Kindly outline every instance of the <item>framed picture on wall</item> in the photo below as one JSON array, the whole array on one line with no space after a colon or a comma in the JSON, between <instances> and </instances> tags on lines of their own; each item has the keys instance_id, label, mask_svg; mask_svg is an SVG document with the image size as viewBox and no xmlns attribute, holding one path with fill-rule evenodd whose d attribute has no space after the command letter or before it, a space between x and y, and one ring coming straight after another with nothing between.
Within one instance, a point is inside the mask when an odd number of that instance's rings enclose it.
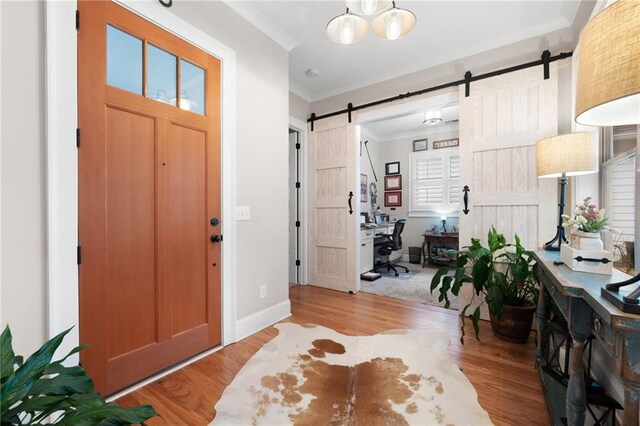
<instances>
[{"instance_id":1,"label":"framed picture on wall","mask_svg":"<svg viewBox=\"0 0 640 426\"><path fill-rule=\"evenodd\" d=\"M459 140L460 139L456 138L454 139L450 139L446 140L436 141L433 144L433 149L439 149L459 146Z\"/></svg>"},{"instance_id":2,"label":"framed picture on wall","mask_svg":"<svg viewBox=\"0 0 640 426\"><path fill-rule=\"evenodd\" d=\"M400 162L392 162L388 163L385 163L385 175L391 175L400 174Z\"/></svg>"},{"instance_id":3,"label":"framed picture on wall","mask_svg":"<svg viewBox=\"0 0 640 426\"><path fill-rule=\"evenodd\" d=\"M368 201L368 196L367 198L368 190L368 176L365 174L361 174L360 177L360 199L361 203L367 203Z\"/></svg>"},{"instance_id":4,"label":"framed picture on wall","mask_svg":"<svg viewBox=\"0 0 640 426\"><path fill-rule=\"evenodd\" d=\"M413 150L414 152L427 150L428 148L428 137L424 139L414 140L413 143Z\"/></svg>"},{"instance_id":5,"label":"framed picture on wall","mask_svg":"<svg viewBox=\"0 0 640 426\"><path fill-rule=\"evenodd\" d=\"M402 192L400 191L394 191L392 192L385 192L385 207L397 207L402 206Z\"/></svg>"},{"instance_id":6,"label":"framed picture on wall","mask_svg":"<svg viewBox=\"0 0 640 426\"><path fill-rule=\"evenodd\" d=\"M400 175L394 175L390 176L385 176L384 182L385 190L386 191L402 190L402 176Z\"/></svg>"}]
</instances>

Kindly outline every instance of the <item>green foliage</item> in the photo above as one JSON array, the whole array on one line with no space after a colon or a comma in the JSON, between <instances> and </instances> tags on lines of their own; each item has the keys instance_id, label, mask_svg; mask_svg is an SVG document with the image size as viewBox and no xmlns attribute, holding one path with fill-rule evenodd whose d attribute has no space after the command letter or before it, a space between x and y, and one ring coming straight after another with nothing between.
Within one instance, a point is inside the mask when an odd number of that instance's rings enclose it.
<instances>
[{"instance_id":1,"label":"green foliage","mask_svg":"<svg viewBox=\"0 0 640 426\"><path fill-rule=\"evenodd\" d=\"M537 278L532 269L535 263L532 252L525 250L520 239L516 234L514 244L507 243L504 235L500 234L492 227L487 237L488 247L483 247L479 239L472 239L471 244L460 251L449 251L457 256L455 267L446 266L439 269L432 280L430 288L432 293L439 286L439 302L444 301L447 309L450 305L449 292L457 297L463 284L468 283L473 285L475 296L482 297L480 305L487 303L490 313L501 320L504 305L521 307L534 305L537 300L538 291ZM462 320L462 330L461 342L464 343L466 316L470 315L477 340L479 335L480 306L468 315L467 311L471 306L473 298L471 303L463 307L460 315Z\"/></svg>"},{"instance_id":2,"label":"green foliage","mask_svg":"<svg viewBox=\"0 0 640 426\"><path fill-rule=\"evenodd\" d=\"M70 356L82 350L84 346L77 347L60 360L52 361L55 352L70 329L63 332L48 341L25 361L22 356L16 356L12 347L12 337L8 325L0 336L0 359L1 363L0 394L0 417L2 426L24 424L37 425L49 421L48 417L55 413L55 425L122 425L143 422L157 415L150 405L128 408L123 408L114 403L107 403L95 390L93 382L84 369L79 366L64 367L63 362Z\"/></svg>"}]
</instances>

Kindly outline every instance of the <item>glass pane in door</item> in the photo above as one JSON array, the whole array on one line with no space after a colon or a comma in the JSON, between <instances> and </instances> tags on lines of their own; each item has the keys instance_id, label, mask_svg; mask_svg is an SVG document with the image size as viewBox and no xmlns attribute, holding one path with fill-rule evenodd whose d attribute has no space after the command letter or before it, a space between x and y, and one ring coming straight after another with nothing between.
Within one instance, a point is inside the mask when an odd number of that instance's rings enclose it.
<instances>
[{"instance_id":1,"label":"glass pane in door","mask_svg":"<svg viewBox=\"0 0 640 426\"><path fill-rule=\"evenodd\" d=\"M136 94L142 95L143 67L143 41L121 30L110 25L107 25L107 84Z\"/></svg>"},{"instance_id":2,"label":"glass pane in door","mask_svg":"<svg viewBox=\"0 0 640 426\"><path fill-rule=\"evenodd\" d=\"M205 114L205 70L186 61L181 58L181 95L180 108L203 115Z\"/></svg>"},{"instance_id":3,"label":"glass pane in door","mask_svg":"<svg viewBox=\"0 0 640 426\"><path fill-rule=\"evenodd\" d=\"M177 105L176 95L177 77L177 57L151 44L147 44L147 97L165 103L172 105Z\"/></svg>"}]
</instances>

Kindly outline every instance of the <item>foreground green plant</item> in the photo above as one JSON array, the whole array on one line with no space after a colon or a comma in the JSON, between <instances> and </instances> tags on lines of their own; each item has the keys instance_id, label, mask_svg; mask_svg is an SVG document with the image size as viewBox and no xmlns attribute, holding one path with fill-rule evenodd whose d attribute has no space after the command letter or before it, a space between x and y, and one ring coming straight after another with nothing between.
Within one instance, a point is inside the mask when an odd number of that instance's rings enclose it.
<instances>
[{"instance_id":1,"label":"foreground green plant","mask_svg":"<svg viewBox=\"0 0 640 426\"><path fill-rule=\"evenodd\" d=\"M449 291L457 297L464 282L473 285L475 296L482 296L481 302L470 315L474 329L475 336L479 341L479 331L480 307L486 302L490 312L496 319L501 319L504 305L522 307L535 305L538 294L538 281L533 269L535 263L532 252L525 250L518 235L515 235L515 244L507 243L504 235L500 234L492 227L488 234L488 247L483 247L479 239L472 238L471 245L460 251L450 251L457 255L455 267L446 266L439 269L433 278L430 289L432 293L440 284L438 301L445 301L445 308L450 306ZM472 306L474 299L470 303L464 306L460 314L462 321L461 329L462 333L460 341L464 344L466 312Z\"/></svg>"},{"instance_id":2,"label":"foreground green plant","mask_svg":"<svg viewBox=\"0 0 640 426\"><path fill-rule=\"evenodd\" d=\"M2 425L28 424L32 425L48 423L50 415L55 419L53 423L59 425L120 425L141 423L157 415L150 405L128 408L123 408L112 402L108 403L96 392L93 382L84 369L79 366L64 367L63 362L72 355L81 351L85 346L76 347L63 358L52 362L53 355L70 329L63 332L48 341L25 361L13 352L11 331L7 325L0 337L0 359L1 363L0 394L0 420Z\"/></svg>"}]
</instances>

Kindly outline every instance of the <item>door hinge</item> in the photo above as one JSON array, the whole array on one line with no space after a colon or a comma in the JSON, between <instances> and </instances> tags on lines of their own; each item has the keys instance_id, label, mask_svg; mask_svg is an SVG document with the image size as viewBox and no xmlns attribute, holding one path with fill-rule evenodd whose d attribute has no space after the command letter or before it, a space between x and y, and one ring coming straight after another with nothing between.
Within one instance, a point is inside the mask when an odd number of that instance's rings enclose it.
<instances>
[{"instance_id":1,"label":"door hinge","mask_svg":"<svg viewBox=\"0 0 640 426\"><path fill-rule=\"evenodd\" d=\"M80 265L82 261L82 255L81 246L77 246L77 264Z\"/></svg>"},{"instance_id":2,"label":"door hinge","mask_svg":"<svg viewBox=\"0 0 640 426\"><path fill-rule=\"evenodd\" d=\"M80 23L80 15L79 10L76 10L75 13L75 27L76 31L79 31Z\"/></svg>"},{"instance_id":3,"label":"door hinge","mask_svg":"<svg viewBox=\"0 0 640 426\"><path fill-rule=\"evenodd\" d=\"M76 130L76 144L77 148L79 148L81 143L80 133L80 129L78 127Z\"/></svg>"},{"instance_id":4,"label":"door hinge","mask_svg":"<svg viewBox=\"0 0 640 426\"><path fill-rule=\"evenodd\" d=\"M300 182L296 182L295 185L296 188L300 188L300 184L301 186Z\"/></svg>"},{"instance_id":5,"label":"door hinge","mask_svg":"<svg viewBox=\"0 0 640 426\"><path fill-rule=\"evenodd\" d=\"M301 144L300 143L296 143L295 146L295 147L298 151L301 147Z\"/></svg>"},{"instance_id":6,"label":"door hinge","mask_svg":"<svg viewBox=\"0 0 640 426\"><path fill-rule=\"evenodd\" d=\"M295 225L298 229L301 225L301 222L300 221L296 221Z\"/></svg>"},{"instance_id":7,"label":"door hinge","mask_svg":"<svg viewBox=\"0 0 640 426\"><path fill-rule=\"evenodd\" d=\"M300 266L301 263L300 260L296 260L295 264L297 265L295 266Z\"/></svg>"}]
</instances>

